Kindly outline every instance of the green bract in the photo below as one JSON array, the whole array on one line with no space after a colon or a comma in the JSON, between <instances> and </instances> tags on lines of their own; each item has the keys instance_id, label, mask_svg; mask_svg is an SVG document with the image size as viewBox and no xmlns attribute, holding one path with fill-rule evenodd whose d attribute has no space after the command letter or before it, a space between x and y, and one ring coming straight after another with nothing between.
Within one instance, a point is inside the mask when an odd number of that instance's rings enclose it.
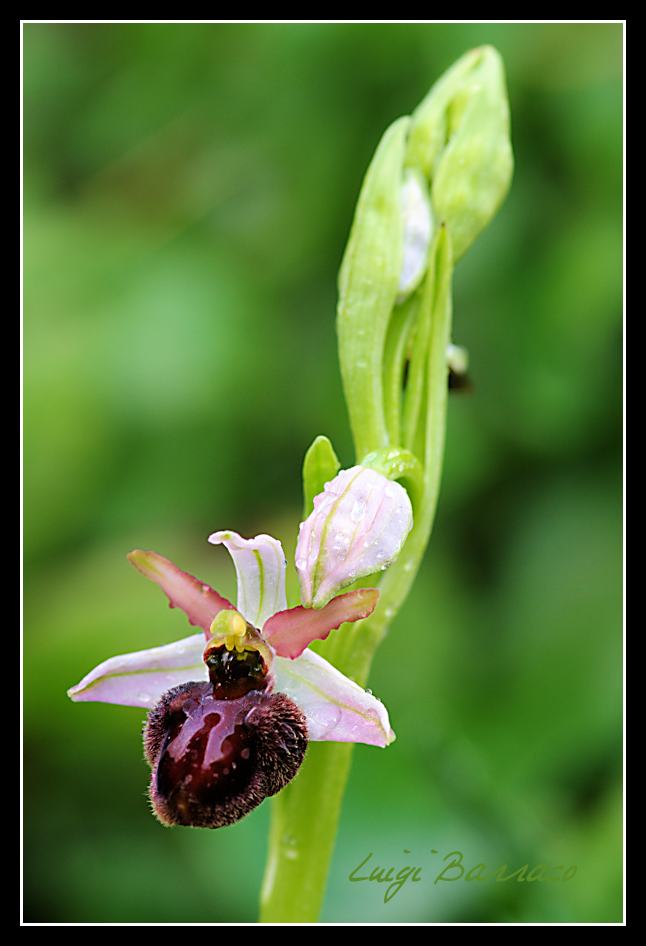
<instances>
[{"instance_id":1,"label":"green bract","mask_svg":"<svg viewBox=\"0 0 646 946\"><path fill-rule=\"evenodd\" d=\"M382 376L382 355L386 333L398 292L403 246L403 229L400 194L408 117L397 121L385 132L364 180L349 240L339 274L339 296L337 325L341 370L358 460L368 452L389 445L384 415Z\"/></svg>"},{"instance_id":2,"label":"green bract","mask_svg":"<svg viewBox=\"0 0 646 946\"><path fill-rule=\"evenodd\" d=\"M326 483L333 479L340 469L340 463L330 441L327 437L321 435L316 437L304 457L303 468L304 519L310 514L313 508L313 501L315 496L323 492Z\"/></svg>"}]
</instances>

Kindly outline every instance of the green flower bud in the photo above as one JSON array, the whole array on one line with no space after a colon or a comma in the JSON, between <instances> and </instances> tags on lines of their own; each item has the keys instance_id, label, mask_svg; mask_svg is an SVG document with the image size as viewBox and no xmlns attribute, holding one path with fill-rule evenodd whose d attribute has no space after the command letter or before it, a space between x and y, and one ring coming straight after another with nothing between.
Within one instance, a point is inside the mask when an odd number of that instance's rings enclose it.
<instances>
[{"instance_id":1,"label":"green flower bud","mask_svg":"<svg viewBox=\"0 0 646 946\"><path fill-rule=\"evenodd\" d=\"M513 159L509 135L509 111L502 60L494 47L486 46L468 52L436 83L412 116L405 165L422 172L430 182L432 207L438 224L445 223L451 236L455 260L461 256L496 212L510 185L513 167Z\"/></svg>"}]
</instances>

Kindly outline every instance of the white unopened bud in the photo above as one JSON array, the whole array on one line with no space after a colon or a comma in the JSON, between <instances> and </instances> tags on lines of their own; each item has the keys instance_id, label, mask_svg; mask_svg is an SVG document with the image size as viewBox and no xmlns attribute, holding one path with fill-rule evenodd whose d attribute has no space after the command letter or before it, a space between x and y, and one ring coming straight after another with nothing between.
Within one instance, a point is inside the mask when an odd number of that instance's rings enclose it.
<instances>
[{"instance_id":1,"label":"white unopened bud","mask_svg":"<svg viewBox=\"0 0 646 946\"><path fill-rule=\"evenodd\" d=\"M314 500L314 510L300 527L295 562L299 577L302 603L307 607L321 608L344 588L358 579L385 569L398 555L413 524L412 506L407 492L402 486L370 468L355 466L338 474Z\"/></svg>"},{"instance_id":2,"label":"white unopened bud","mask_svg":"<svg viewBox=\"0 0 646 946\"><path fill-rule=\"evenodd\" d=\"M397 302L401 303L411 294L421 281L427 269L429 248L433 233L433 219L427 187L423 177L418 171L408 169L405 173L400 195L403 224L403 251L398 290Z\"/></svg>"}]
</instances>

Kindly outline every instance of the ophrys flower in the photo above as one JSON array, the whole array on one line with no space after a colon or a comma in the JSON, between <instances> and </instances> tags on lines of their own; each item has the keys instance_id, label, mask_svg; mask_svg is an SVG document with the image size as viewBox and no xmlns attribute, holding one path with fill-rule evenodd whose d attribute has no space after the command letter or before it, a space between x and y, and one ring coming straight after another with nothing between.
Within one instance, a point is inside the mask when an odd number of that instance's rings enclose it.
<instances>
[{"instance_id":1,"label":"ophrys flower","mask_svg":"<svg viewBox=\"0 0 646 946\"><path fill-rule=\"evenodd\" d=\"M145 755L151 767L150 798L155 812L162 823L217 827L235 822L293 779L303 759L308 739L359 742L386 747L394 737L384 705L307 647L313 640L326 638L333 628L368 617L377 605L378 589L362 588L330 596L360 577L385 567L384 532L390 536L386 545L394 557L413 523L406 490L373 471L358 467L342 472L325 488L339 499L331 504L325 496L302 527L301 536L325 514L325 524L313 534L351 537L328 548L320 541L318 556L310 548L311 566L298 564L302 589L312 588L311 568L325 581L326 599L317 596L318 607L287 607L285 591L285 559L280 541L265 534L248 540L232 531L215 532L208 541L225 545L234 560L238 581L237 608L211 588L155 552L133 551L128 557L135 567L164 590L172 607L179 607L202 632L157 648L108 658L68 692L75 701L99 701L142 707L150 711L144 730ZM359 560L352 552L357 540L362 544Z\"/></svg>"}]
</instances>

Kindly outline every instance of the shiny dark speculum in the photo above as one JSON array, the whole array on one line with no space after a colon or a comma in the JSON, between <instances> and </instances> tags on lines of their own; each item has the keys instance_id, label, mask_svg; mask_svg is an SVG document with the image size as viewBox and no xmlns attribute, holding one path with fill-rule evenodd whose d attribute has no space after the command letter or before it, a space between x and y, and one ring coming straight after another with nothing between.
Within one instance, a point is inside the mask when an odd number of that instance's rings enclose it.
<instances>
[{"instance_id":1,"label":"shiny dark speculum","mask_svg":"<svg viewBox=\"0 0 646 946\"><path fill-rule=\"evenodd\" d=\"M205 660L213 690L214 696L218 699L237 699L252 690L265 689L268 669L266 664L259 652L255 650L247 650L240 653L234 650L230 651L224 646L211 650Z\"/></svg>"},{"instance_id":2,"label":"shiny dark speculum","mask_svg":"<svg viewBox=\"0 0 646 946\"><path fill-rule=\"evenodd\" d=\"M234 823L252 810L268 796L276 793L294 777L303 759L307 743L306 719L296 705L285 695L254 690L237 699L216 700L212 683L187 683L168 691L149 715L144 732L144 743L147 760L151 766L150 798L157 817L164 824L215 828Z\"/></svg>"}]
</instances>

